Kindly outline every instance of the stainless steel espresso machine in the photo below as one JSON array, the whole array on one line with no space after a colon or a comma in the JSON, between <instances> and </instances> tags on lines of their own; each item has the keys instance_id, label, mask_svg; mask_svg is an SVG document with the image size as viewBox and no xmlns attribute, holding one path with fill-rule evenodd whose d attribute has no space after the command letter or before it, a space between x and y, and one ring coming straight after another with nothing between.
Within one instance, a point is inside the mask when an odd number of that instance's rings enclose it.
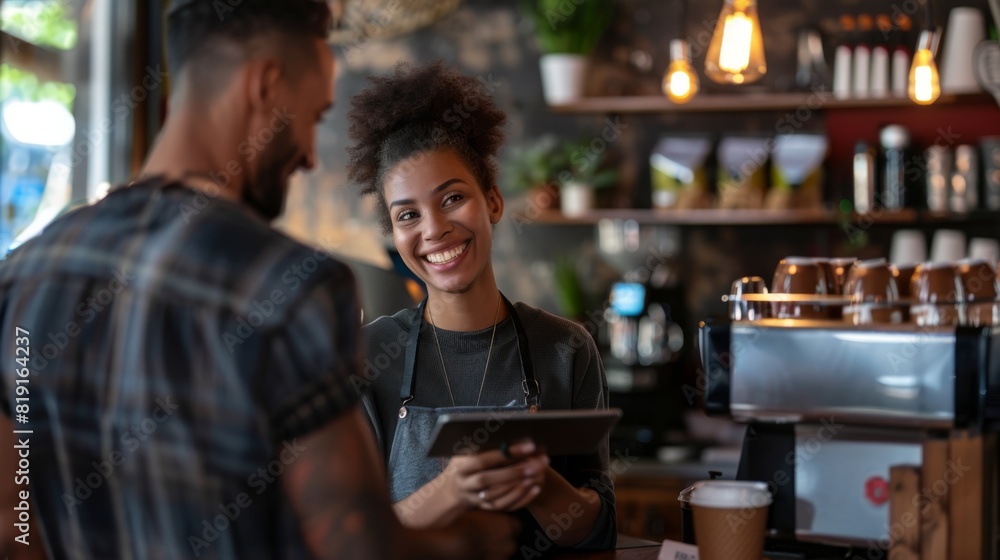
<instances>
[{"instance_id":1,"label":"stainless steel espresso machine","mask_svg":"<svg viewBox=\"0 0 1000 560\"><path fill-rule=\"evenodd\" d=\"M729 416L748 425L736 479L767 482L774 497L768 520L768 557L786 557L933 558L940 560L998 559L997 431L1000 426L1000 328L903 324L854 325L836 320L762 319L700 324L699 341L705 380L704 406L709 414Z\"/></svg>"}]
</instances>

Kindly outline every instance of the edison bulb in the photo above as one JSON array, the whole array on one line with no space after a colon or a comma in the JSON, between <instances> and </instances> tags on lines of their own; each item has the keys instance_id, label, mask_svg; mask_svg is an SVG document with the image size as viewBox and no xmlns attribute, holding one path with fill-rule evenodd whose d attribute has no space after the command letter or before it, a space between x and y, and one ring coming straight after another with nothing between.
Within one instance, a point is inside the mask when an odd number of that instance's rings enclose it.
<instances>
[{"instance_id":1,"label":"edison bulb","mask_svg":"<svg viewBox=\"0 0 1000 560\"><path fill-rule=\"evenodd\" d=\"M686 42L682 40L673 40L670 45L671 55L671 61L662 83L663 93L674 103L681 104L686 103L697 94L699 87L698 77L690 63L690 55Z\"/></svg>"},{"instance_id":2,"label":"edison bulb","mask_svg":"<svg viewBox=\"0 0 1000 560\"><path fill-rule=\"evenodd\" d=\"M923 31L918 44L918 49L914 55L909 75L908 95L916 104L927 105L934 103L940 95L940 77L934 59L933 48L935 41L932 31Z\"/></svg>"},{"instance_id":3,"label":"edison bulb","mask_svg":"<svg viewBox=\"0 0 1000 560\"><path fill-rule=\"evenodd\" d=\"M754 82L766 74L766 62L764 52L762 35L755 0L725 0L707 52L705 69L708 76L714 81L725 84L745 84Z\"/></svg>"}]
</instances>

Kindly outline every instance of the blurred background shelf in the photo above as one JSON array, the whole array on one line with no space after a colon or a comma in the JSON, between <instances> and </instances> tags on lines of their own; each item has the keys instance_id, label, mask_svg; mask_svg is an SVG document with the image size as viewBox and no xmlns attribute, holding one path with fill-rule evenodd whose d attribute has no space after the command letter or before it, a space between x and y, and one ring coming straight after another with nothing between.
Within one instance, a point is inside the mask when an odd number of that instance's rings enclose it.
<instances>
[{"instance_id":1,"label":"blurred background shelf","mask_svg":"<svg viewBox=\"0 0 1000 560\"><path fill-rule=\"evenodd\" d=\"M807 225L831 225L845 223L863 226L870 224L890 224L895 225L918 224L949 224L990 221L1000 219L1000 213L985 211L965 213L939 212L929 212L910 209L895 211L877 210L868 214L844 214L836 211L820 209L758 210L693 209L685 210L638 209L601 209L592 211L580 216L569 217L556 210L519 214L516 219L521 224L568 225L593 225L604 219L634 220L641 224L708 226L713 225L733 226L748 225L756 226Z\"/></svg>"},{"instance_id":2,"label":"blurred background shelf","mask_svg":"<svg viewBox=\"0 0 1000 560\"><path fill-rule=\"evenodd\" d=\"M919 107L908 98L896 98L836 99L830 91L817 92L761 93L700 95L683 105L673 103L663 96L589 97L573 103L550 106L551 111L559 113L658 113L681 112L731 112L795 110L803 106L811 110ZM942 95L934 104L941 105L987 101L991 99L987 94Z\"/></svg>"},{"instance_id":3,"label":"blurred background shelf","mask_svg":"<svg viewBox=\"0 0 1000 560\"><path fill-rule=\"evenodd\" d=\"M0 30L0 43L3 47L0 51L0 63L7 64L20 69L32 72L38 80L47 81L60 81L62 73L62 65L61 52L55 49L35 44L22 37Z\"/></svg>"}]
</instances>

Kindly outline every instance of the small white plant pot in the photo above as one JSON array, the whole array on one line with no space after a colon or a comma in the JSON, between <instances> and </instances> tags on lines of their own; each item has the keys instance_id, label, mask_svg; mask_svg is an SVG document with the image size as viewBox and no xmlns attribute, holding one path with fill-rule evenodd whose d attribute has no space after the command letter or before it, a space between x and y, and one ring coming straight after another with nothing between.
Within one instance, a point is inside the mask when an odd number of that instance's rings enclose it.
<instances>
[{"instance_id":1,"label":"small white plant pot","mask_svg":"<svg viewBox=\"0 0 1000 560\"><path fill-rule=\"evenodd\" d=\"M546 54L541 57L540 65L543 93L546 103L550 105L556 105L568 103L578 100L583 97L583 93L587 66L587 59L584 55L568 54Z\"/></svg>"},{"instance_id":2,"label":"small white plant pot","mask_svg":"<svg viewBox=\"0 0 1000 560\"><path fill-rule=\"evenodd\" d=\"M594 197L593 188L588 185L572 182L568 182L560 187L560 205L562 213L567 216L579 216L585 214L593 209Z\"/></svg>"}]
</instances>

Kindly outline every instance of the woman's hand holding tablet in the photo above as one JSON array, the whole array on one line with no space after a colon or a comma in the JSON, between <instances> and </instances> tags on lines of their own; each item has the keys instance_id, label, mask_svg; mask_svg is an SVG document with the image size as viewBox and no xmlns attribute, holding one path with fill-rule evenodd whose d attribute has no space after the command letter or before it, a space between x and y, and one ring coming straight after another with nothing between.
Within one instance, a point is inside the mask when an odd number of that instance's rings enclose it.
<instances>
[{"instance_id":1,"label":"woman's hand holding tablet","mask_svg":"<svg viewBox=\"0 0 1000 560\"><path fill-rule=\"evenodd\" d=\"M444 474L450 491L454 493L457 500L471 507L494 511L514 511L525 507L541 493L545 480L545 473L549 464L548 456L539 452L534 442L524 441L509 446L509 457L499 450L486 451L481 453L456 455L452 457Z\"/></svg>"}]
</instances>

